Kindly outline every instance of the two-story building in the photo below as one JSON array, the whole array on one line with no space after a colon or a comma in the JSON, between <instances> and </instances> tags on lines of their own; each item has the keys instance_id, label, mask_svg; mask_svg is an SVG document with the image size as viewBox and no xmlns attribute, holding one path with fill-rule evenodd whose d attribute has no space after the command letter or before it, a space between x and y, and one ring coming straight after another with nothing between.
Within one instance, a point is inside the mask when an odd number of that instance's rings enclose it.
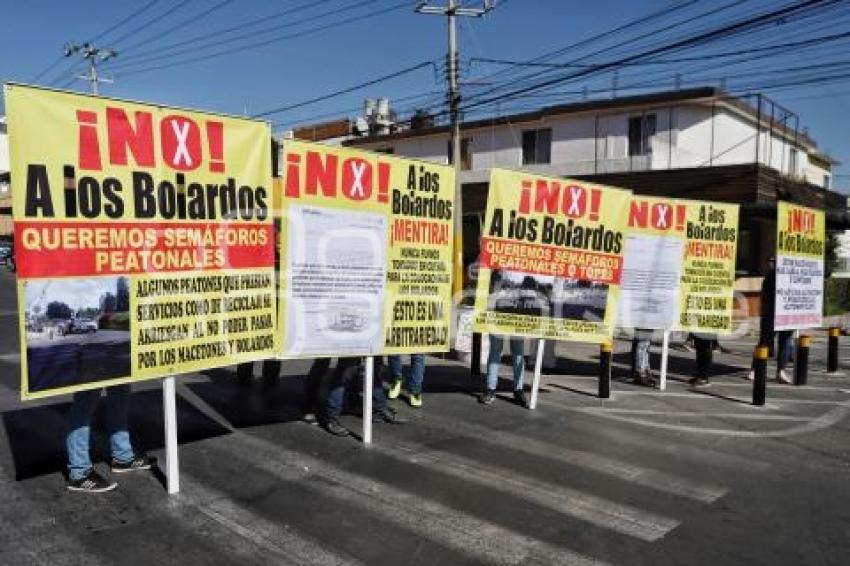
<instances>
[{"instance_id":1,"label":"two-story building","mask_svg":"<svg viewBox=\"0 0 850 566\"><path fill-rule=\"evenodd\" d=\"M562 104L522 113L469 121L461 125L461 179L463 196L465 261L472 262L478 257L478 243L486 200L489 168L525 169L547 175L578 178L629 189L641 194L733 202L741 205L737 288L755 299L768 258L775 252L776 200L788 200L827 211L828 230L839 231L850 227L845 197L831 190L833 159L824 153L799 125L799 117L761 94L735 98L719 89L708 87ZM393 133L349 139L344 145L448 163L451 154L449 125L402 129Z\"/></svg>"}]
</instances>

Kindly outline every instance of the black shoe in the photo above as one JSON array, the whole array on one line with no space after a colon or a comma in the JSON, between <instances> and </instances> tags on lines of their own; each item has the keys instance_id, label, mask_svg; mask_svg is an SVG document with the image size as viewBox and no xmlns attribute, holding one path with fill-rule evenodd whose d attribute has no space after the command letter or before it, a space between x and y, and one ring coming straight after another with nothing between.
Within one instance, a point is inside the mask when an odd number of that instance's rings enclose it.
<instances>
[{"instance_id":1,"label":"black shoe","mask_svg":"<svg viewBox=\"0 0 850 566\"><path fill-rule=\"evenodd\" d=\"M479 402L486 405L489 405L493 403L495 399L495 390L488 390L479 398Z\"/></svg>"},{"instance_id":2,"label":"black shoe","mask_svg":"<svg viewBox=\"0 0 850 566\"><path fill-rule=\"evenodd\" d=\"M695 377L688 381L690 385L695 387L706 386L710 384L708 378L704 377Z\"/></svg>"},{"instance_id":3,"label":"black shoe","mask_svg":"<svg viewBox=\"0 0 850 566\"><path fill-rule=\"evenodd\" d=\"M118 462L114 460L110 463L110 468L113 473L122 473L135 471L148 470L151 468L155 460L145 455L135 456L130 460L126 462Z\"/></svg>"},{"instance_id":4,"label":"black shoe","mask_svg":"<svg viewBox=\"0 0 850 566\"><path fill-rule=\"evenodd\" d=\"M513 392L513 396L516 403L525 408L529 407L528 401L523 390L519 389Z\"/></svg>"},{"instance_id":5,"label":"black shoe","mask_svg":"<svg viewBox=\"0 0 850 566\"><path fill-rule=\"evenodd\" d=\"M323 428L328 432L333 435L342 437L343 436L350 436L350 431L345 427L335 418L321 424L322 428Z\"/></svg>"},{"instance_id":6,"label":"black shoe","mask_svg":"<svg viewBox=\"0 0 850 566\"><path fill-rule=\"evenodd\" d=\"M75 480L68 479L66 486L69 491L73 491L93 493L103 493L113 490L117 487L117 483L104 478L93 469L90 469L84 477Z\"/></svg>"},{"instance_id":7,"label":"black shoe","mask_svg":"<svg viewBox=\"0 0 850 566\"><path fill-rule=\"evenodd\" d=\"M390 407L387 407L379 411L375 411L373 414L373 422L383 422L391 424L403 424L407 421L402 418Z\"/></svg>"}]
</instances>

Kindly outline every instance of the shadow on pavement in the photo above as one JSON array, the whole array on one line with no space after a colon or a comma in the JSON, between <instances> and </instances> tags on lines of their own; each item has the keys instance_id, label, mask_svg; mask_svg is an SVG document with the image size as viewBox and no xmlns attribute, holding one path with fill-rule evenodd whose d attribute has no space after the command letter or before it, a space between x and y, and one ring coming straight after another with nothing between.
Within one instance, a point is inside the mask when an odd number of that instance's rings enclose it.
<instances>
[{"instance_id":1,"label":"shadow on pavement","mask_svg":"<svg viewBox=\"0 0 850 566\"><path fill-rule=\"evenodd\" d=\"M5 412L2 417L12 456L16 481L52 473L64 472L66 461L64 441L70 402ZM134 393L131 402L129 427L134 448L141 453L162 448L164 444L164 429L161 393L156 390ZM190 404L177 397L178 441L183 444L227 434L228 430L200 412ZM96 411L92 426L91 455L93 463L105 462L109 460L108 438L105 431L104 405L102 401Z\"/></svg>"}]
</instances>

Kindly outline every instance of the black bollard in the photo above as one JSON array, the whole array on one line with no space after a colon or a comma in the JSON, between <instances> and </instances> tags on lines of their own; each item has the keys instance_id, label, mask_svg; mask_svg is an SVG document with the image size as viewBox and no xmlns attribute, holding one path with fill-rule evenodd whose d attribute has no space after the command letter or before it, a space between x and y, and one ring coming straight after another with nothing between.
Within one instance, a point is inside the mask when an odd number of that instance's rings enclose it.
<instances>
[{"instance_id":1,"label":"black bollard","mask_svg":"<svg viewBox=\"0 0 850 566\"><path fill-rule=\"evenodd\" d=\"M598 395L601 398L606 399L610 397L611 368L612 352L613 348L611 342L604 342L600 344L600 367Z\"/></svg>"},{"instance_id":2,"label":"black bollard","mask_svg":"<svg viewBox=\"0 0 850 566\"><path fill-rule=\"evenodd\" d=\"M762 407L765 403L766 393L766 378L767 370L768 346L758 346L755 351L754 356L754 371L753 400L753 405Z\"/></svg>"},{"instance_id":3,"label":"black bollard","mask_svg":"<svg viewBox=\"0 0 850 566\"><path fill-rule=\"evenodd\" d=\"M480 361L481 353L482 335L479 333L472 333L472 342L470 366L470 372L471 376L477 376L481 375Z\"/></svg>"},{"instance_id":4,"label":"black bollard","mask_svg":"<svg viewBox=\"0 0 850 566\"><path fill-rule=\"evenodd\" d=\"M795 357L795 361L794 384L798 386L806 385L807 381L808 364L810 344L810 337L806 335L800 335L798 340L797 351Z\"/></svg>"},{"instance_id":5,"label":"black bollard","mask_svg":"<svg viewBox=\"0 0 850 566\"><path fill-rule=\"evenodd\" d=\"M839 372L839 359L838 357L840 328L829 328L828 345L827 370L827 374L835 374Z\"/></svg>"}]
</instances>

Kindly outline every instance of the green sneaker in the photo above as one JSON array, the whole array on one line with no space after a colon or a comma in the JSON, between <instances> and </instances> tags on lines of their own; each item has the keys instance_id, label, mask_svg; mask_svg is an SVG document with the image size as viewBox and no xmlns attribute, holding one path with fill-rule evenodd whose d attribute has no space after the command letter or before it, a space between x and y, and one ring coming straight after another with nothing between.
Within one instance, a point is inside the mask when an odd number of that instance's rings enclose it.
<instances>
[{"instance_id":1,"label":"green sneaker","mask_svg":"<svg viewBox=\"0 0 850 566\"><path fill-rule=\"evenodd\" d=\"M398 398L401 392L402 386L402 379L396 379L391 386L386 396L390 399L394 399Z\"/></svg>"},{"instance_id":2,"label":"green sneaker","mask_svg":"<svg viewBox=\"0 0 850 566\"><path fill-rule=\"evenodd\" d=\"M422 393L411 393L408 398L410 406L416 408L422 408Z\"/></svg>"}]
</instances>

